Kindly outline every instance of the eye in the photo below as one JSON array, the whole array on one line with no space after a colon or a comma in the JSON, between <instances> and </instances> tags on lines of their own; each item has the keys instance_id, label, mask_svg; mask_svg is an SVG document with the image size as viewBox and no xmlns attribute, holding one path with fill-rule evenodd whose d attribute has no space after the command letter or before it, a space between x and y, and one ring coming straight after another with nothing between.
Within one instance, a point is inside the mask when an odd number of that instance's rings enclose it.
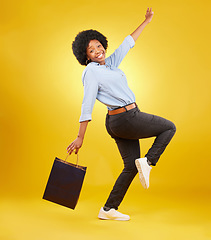
<instances>
[{"instance_id":1,"label":"eye","mask_svg":"<svg viewBox=\"0 0 211 240\"><path fill-rule=\"evenodd\" d=\"M98 45L98 47L101 47L101 45Z\"/></svg>"}]
</instances>

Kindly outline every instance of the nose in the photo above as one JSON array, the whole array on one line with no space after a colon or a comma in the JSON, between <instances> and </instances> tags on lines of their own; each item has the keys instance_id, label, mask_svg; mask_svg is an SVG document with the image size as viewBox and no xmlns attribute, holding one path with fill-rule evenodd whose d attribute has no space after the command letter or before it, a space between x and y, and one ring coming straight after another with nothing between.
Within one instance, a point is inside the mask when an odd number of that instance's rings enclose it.
<instances>
[{"instance_id":1,"label":"nose","mask_svg":"<svg viewBox=\"0 0 211 240\"><path fill-rule=\"evenodd\" d=\"M99 53L100 51L97 47L96 49L96 53Z\"/></svg>"}]
</instances>

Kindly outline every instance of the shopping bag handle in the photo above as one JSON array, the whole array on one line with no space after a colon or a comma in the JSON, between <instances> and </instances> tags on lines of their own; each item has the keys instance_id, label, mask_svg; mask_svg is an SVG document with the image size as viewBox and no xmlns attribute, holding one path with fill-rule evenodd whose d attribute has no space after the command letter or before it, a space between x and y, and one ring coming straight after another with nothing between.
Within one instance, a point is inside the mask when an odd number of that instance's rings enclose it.
<instances>
[{"instance_id":1,"label":"shopping bag handle","mask_svg":"<svg viewBox=\"0 0 211 240\"><path fill-rule=\"evenodd\" d=\"M77 152L77 157L76 166L78 166L78 161L79 159L78 154ZM69 154L68 154L65 159L65 163L67 160L67 158L71 155Z\"/></svg>"}]
</instances>

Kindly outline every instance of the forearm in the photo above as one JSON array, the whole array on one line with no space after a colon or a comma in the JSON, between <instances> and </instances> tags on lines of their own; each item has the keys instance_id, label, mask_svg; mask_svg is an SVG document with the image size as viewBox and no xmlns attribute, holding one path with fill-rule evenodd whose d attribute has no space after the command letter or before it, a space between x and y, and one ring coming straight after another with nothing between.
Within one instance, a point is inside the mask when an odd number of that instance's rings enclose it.
<instances>
[{"instance_id":1,"label":"forearm","mask_svg":"<svg viewBox=\"0 0 211 240\"><path fill-rule=\"evenodd\" d=\"M149 22L148 23L145 19L143 22L131 35L133 37L134 41L136 41L142 32Z\"/></svg>"},{"instance_id":2,"label":"forearm","mask_svg":"<svg viewBox=\"0 0 211 240\"><path fill-rule=\"evenodd\" d=\"M84 121L80 123L80 125L78 135L77 137L82 139L83 141L87 127L89 121Z\"/></svg>"},{"instance_id":3,"label":"forearm","mask_svg":"<svg viewBox=\"0 0 211 240\"><path fill-rule=\"evenodd\" d=\"M67 147L67 151L70 155L75 149L75 153L79 153L78 152L81 147L83 143L83 141L85 134L87 126L89 121L84 121L80 123L80 125L78 135L76 139Z\"/></svg>"}]
</instances>

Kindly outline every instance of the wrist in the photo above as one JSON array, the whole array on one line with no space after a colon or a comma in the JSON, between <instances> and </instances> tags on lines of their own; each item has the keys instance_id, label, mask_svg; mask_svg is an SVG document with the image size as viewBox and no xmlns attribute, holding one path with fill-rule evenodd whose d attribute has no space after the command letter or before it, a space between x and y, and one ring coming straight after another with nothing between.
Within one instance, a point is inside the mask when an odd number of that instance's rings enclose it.
<instances>
[{"instance_id":1,"label":"wrist","mask_svg":"<svg viewBox=\"0 0 211 240\"><path fill-rule=\"evenodd\" d=\"M84 139L84 136L79 135L76 137L82 140Z\"/></svg>"},{"instance_id":2,"label":"wrist","mask_svg":"<svg viewBox=\"0 0 211 240\"><path fill-rule=\"evenodd\" d=\"M146 19L144 21L145 25L146 24L150 23L150 21Z\"/></svg>"}]
</instances>

